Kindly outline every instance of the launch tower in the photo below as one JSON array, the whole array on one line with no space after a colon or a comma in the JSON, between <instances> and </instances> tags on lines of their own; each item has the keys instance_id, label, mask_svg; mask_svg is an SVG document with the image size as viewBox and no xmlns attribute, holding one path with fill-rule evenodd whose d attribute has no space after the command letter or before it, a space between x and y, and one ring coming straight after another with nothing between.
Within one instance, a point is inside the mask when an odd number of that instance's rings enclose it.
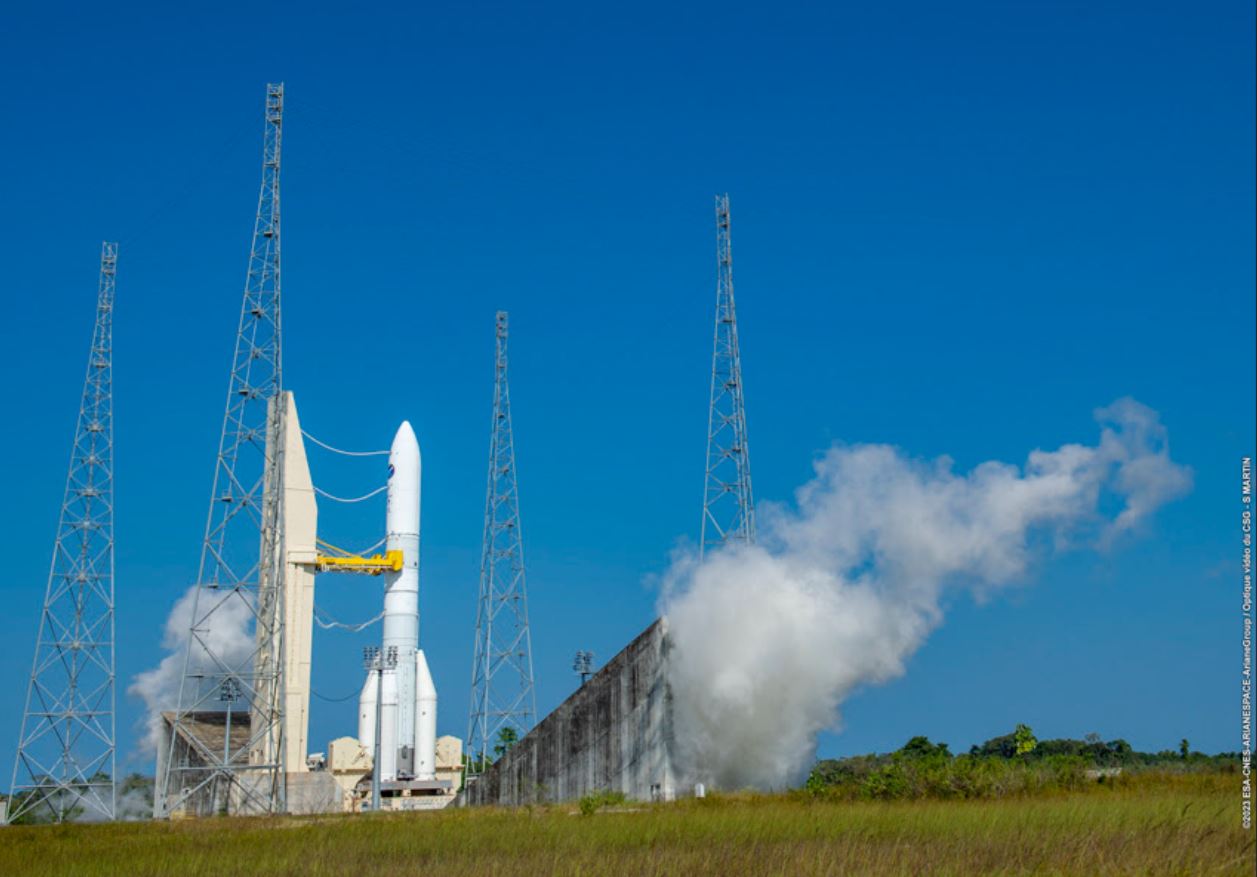
<instances>
[{"instance_id":1,"label":"launch tower","mask_svg":"<svg viewBox=\"0 0 1257 877\"><path fill-rule=\"evenodd\" d=\"M282 649L284 634L283 580L282 473L284 405L271 403L282 391L280 247L280 170L284 89L282 83L267 85L261 188L206 529L202 548L179 698L171 723L168 751L159 760L155 811L166 817L212 785L217 808L237 813L276 813L285 811L284 695ZM215 630L239 613L248 615L255 645L248 655L228 654ZM248 732L225 735L223 748L203 746L193 727L205 714L225 714ZM179 739L195 747L196 766L175 755Z\"/></svg>"},{"instance_id":2,"label":"launch tower","mask_svg":"<svg viewBox=\"0 0 1257 877\"><path fill-rule=\"evenodd\" d=\"M96 317L85 382L18 743L7 819L10 823L27 816L61 822L74 817L112 820L116 814L115 723L113 420L112 409L112 331L117 243L102 244Z\"/></svg>"},{"instance_id":3,"label":"launch tower","mask_svg":"<svg viewBox=\"0 0 1257 877\"><path fill-rule=\"evenodd\" d=\"M468 731L465 744L470 771L480 773L495 756L495 748L502 749L531 730L536 714L533 672L507 372L508 314L496 313L494 405L488 475Z\"/></svg>"},{"instance_id":4,"label":"launch tower","mask_svg":"<svg viewBox=\"0 0 1257 877\"><path fill-rule=\"evenodd\" d=\"M705 486L700 542L701 553L731 542L753 543L755 539L754 512L732 270L729 200L727 194L715 197L717 250L717 284Z\"/></svg>"}]
</instances>

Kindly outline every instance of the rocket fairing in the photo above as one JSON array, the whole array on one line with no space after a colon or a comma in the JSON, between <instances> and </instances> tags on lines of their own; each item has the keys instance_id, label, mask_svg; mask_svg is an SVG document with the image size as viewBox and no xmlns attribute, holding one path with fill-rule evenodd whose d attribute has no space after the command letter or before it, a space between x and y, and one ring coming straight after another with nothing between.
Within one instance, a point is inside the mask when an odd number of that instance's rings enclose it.
<instances>
[{"instance_id":1,"label":"rocket fairing","mask_svg":"<svg viewBox=\"0 0 1257 877\"><path fill-rule=\"evenodd\" d=\"M386 573L384 605L382 653L389 656L395 648L396 664L384 668L378 682L370 673L359 699L359 743L370 750L374 745L376 715L378 707L381 740L379 773L382 781L403 778L433 779L435 775L435 730L436 692L424 655L418 648L419 533L420 527L421 453L413 429L407 421L396 432L390 451L386 520L386 550L402 553L402 569Z\"/></svg>"}]
</instances>

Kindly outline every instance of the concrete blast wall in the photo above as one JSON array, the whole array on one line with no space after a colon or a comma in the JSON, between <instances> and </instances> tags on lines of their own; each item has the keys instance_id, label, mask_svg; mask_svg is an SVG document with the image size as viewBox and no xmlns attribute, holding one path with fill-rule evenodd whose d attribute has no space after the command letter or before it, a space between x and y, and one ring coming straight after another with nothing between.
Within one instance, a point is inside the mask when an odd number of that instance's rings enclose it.
<instances>
[{"instance_id":1,"label":"concrete blast wall","mask_svg":"<svg viewBox=\"0 0 1257 877\"><path fill-rule=\"evenodd\" d=\"M510 750L464 791L459 803L515 805L533 802L570 800L598 790L619 791L634 800L673 799L678 781L674 773L671 698L663 669L668 647L665 622L660 619L648 628Z\"/></svg>"}]
</instances>

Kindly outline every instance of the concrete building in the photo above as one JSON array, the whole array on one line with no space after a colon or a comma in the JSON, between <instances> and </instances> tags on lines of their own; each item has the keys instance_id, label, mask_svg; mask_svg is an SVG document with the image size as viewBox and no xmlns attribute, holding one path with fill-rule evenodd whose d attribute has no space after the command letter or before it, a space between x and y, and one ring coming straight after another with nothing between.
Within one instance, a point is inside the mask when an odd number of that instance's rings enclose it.
<instances>
[{"instance_id":1,"label":"concrete building","mask_svg":"<svg viewBox=\"0 0 1257 877\"><path fill-rule=\"evenodd\" d=\"M309 770L299 775L289 774L288 797L289 812L296 813L360 812L371 807L372 754L356 738L345 736L329 742L326 757L321 753L309 756ZM442 809L453 801L461 787L462 769L462 747L460 739L445 735L436 740L436 780L421 795L399 783L382 783L381 808L391 810L417 810Z\"/></svg>"},{"instance_id":2,"label":"concrete building","mask_svg":"<svg viewBox=\"0 0 1257 877\"><path fill-rule=\"evenodd\" d=\"M319 753L309 756L300 771L291 770L286 773L287 812L301 815L362 811L371 805L372 754L353 737L341 737L330 742L326 755ZM409 789L384 788L381 808L398 810L441 809L453 802L461 787L462 771L462 743L457 737L438 737L436 748L436 781L426 794L412 794ZM174 754L193 767L204 762L201 753L205 751L222 751L227 733L227 712L195 713L181 724ZM228 798L227 784L211 783L170 817L177 819L240 812L239 803ZM247 711L231 712L230 737L233 750L239 751L250 738L250 717ZM163 717L168 735L173 724L173 713L164 713ZM201 779L195 771L184 775L191 780Z\"/></svg>"},{"instance_id":3,"label":"concrete building","mask_svg":"<svg viewBox=\"0 0 1257 877\"><path fill-rule=\"evenodd\" d=\"M186 765L190 769L179 776L189 789L200 784L211 776L212 767L205 753L222 753L228 740L233 754L232 765L245 765L244 749L250 738L250 714L246 711L203 711L187 715L179 725L179 731L173 742L173 756L177 763ZM185 800L182 807L170 810L169 816L175 819L229 812L237 804L226 784L213 781ZM162 712L163 738L157 750L156 776L161 776L165 770L167 756L171 749L170 742L175 716L174 712Z\"/></svg>"},{"instance_id":4,"label":"concrete building","mask_svg":"<svg viewBox=\"0 0 1257 877\"><path fill-rule=\"evenodd\" d=\"M652 624L487 770L470 781L459 802L470 805L510 805L571 800L599 790L620 791L633 800L671 800L678 795L678 776L674 762L672 704L664 670L669 646L664 619Z\"/></svg>"},{"instance_id":5,"label":"concrete building","mask_svg":"<svg viewBox=\"0 0 1257 877\"><path fill-rule=\"evenodd\" d=\"M293 394L285 391L286 408L284 426L283 486L284 580L284 729L285 763L289 773L306 771L307 759L315 584L314 562L317 554L317 504L300 423Z\"/></svg>"},{"instance_id":6,"label":"concrete building","mask_svg":"<svg viewBox=\"0 0 1257 877\"><path fill-rule=\"evenodd\" d=\"M273 630L268 638L257 632L258 654L255 661L265 664L271 660L266 643L283 643L283 726L282 730L283 762L288 773L305 772L307 755L315 577L314 565L317 554L317 504L294 394L288 390L270 401L271 407L283 405L282 420L271 416L269 423L279 423L282 446L280 485L283 491L281 531L284 537L276 543L276 551L284 551L283 564L262 563L259 568L260 590L265 591L271 586L267 579L272 569L282 570L283 638ZM267 437L267 455L271 456L279 437L272 428ZM276 761L269 751L260 751L253 756L257 762L268 763ZM277 487L269 482L263 487L268 497ZM260 744L269 745L269 739L263 738Z\"/></svg>"}]
</instances>

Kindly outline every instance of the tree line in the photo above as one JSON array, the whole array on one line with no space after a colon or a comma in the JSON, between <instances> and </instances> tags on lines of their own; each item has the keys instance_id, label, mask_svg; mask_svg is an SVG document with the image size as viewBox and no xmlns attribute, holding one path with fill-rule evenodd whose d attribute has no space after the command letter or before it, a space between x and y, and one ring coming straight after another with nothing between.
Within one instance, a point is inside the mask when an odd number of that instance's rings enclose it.
<instances>
[{"instance_id":1,"label":"tree line","mask_svg":"<svg viewBox=\"0 0 1257 877\"><path fill-rule=\"evenodd\" d=\"M964 798L1001 797L1055 789L1072 790L1091 784L1116 781L1120 774L1147 770L1232 772L1238 770L1239 753L1206 754L1192 750L1188 739L1181 740L1178 748L1151 752L1136 751L1124 738L1105 741L1097 734L1088 734L1082 739L1063 738L1038 740L1030 727L1021 723L1013 731L971 747L968 753L954 755L947 744L916 735L894 752L817 761L803 788L808 792L822 797L893 799L916 797Z\"/></svg>"}]
</instances>

